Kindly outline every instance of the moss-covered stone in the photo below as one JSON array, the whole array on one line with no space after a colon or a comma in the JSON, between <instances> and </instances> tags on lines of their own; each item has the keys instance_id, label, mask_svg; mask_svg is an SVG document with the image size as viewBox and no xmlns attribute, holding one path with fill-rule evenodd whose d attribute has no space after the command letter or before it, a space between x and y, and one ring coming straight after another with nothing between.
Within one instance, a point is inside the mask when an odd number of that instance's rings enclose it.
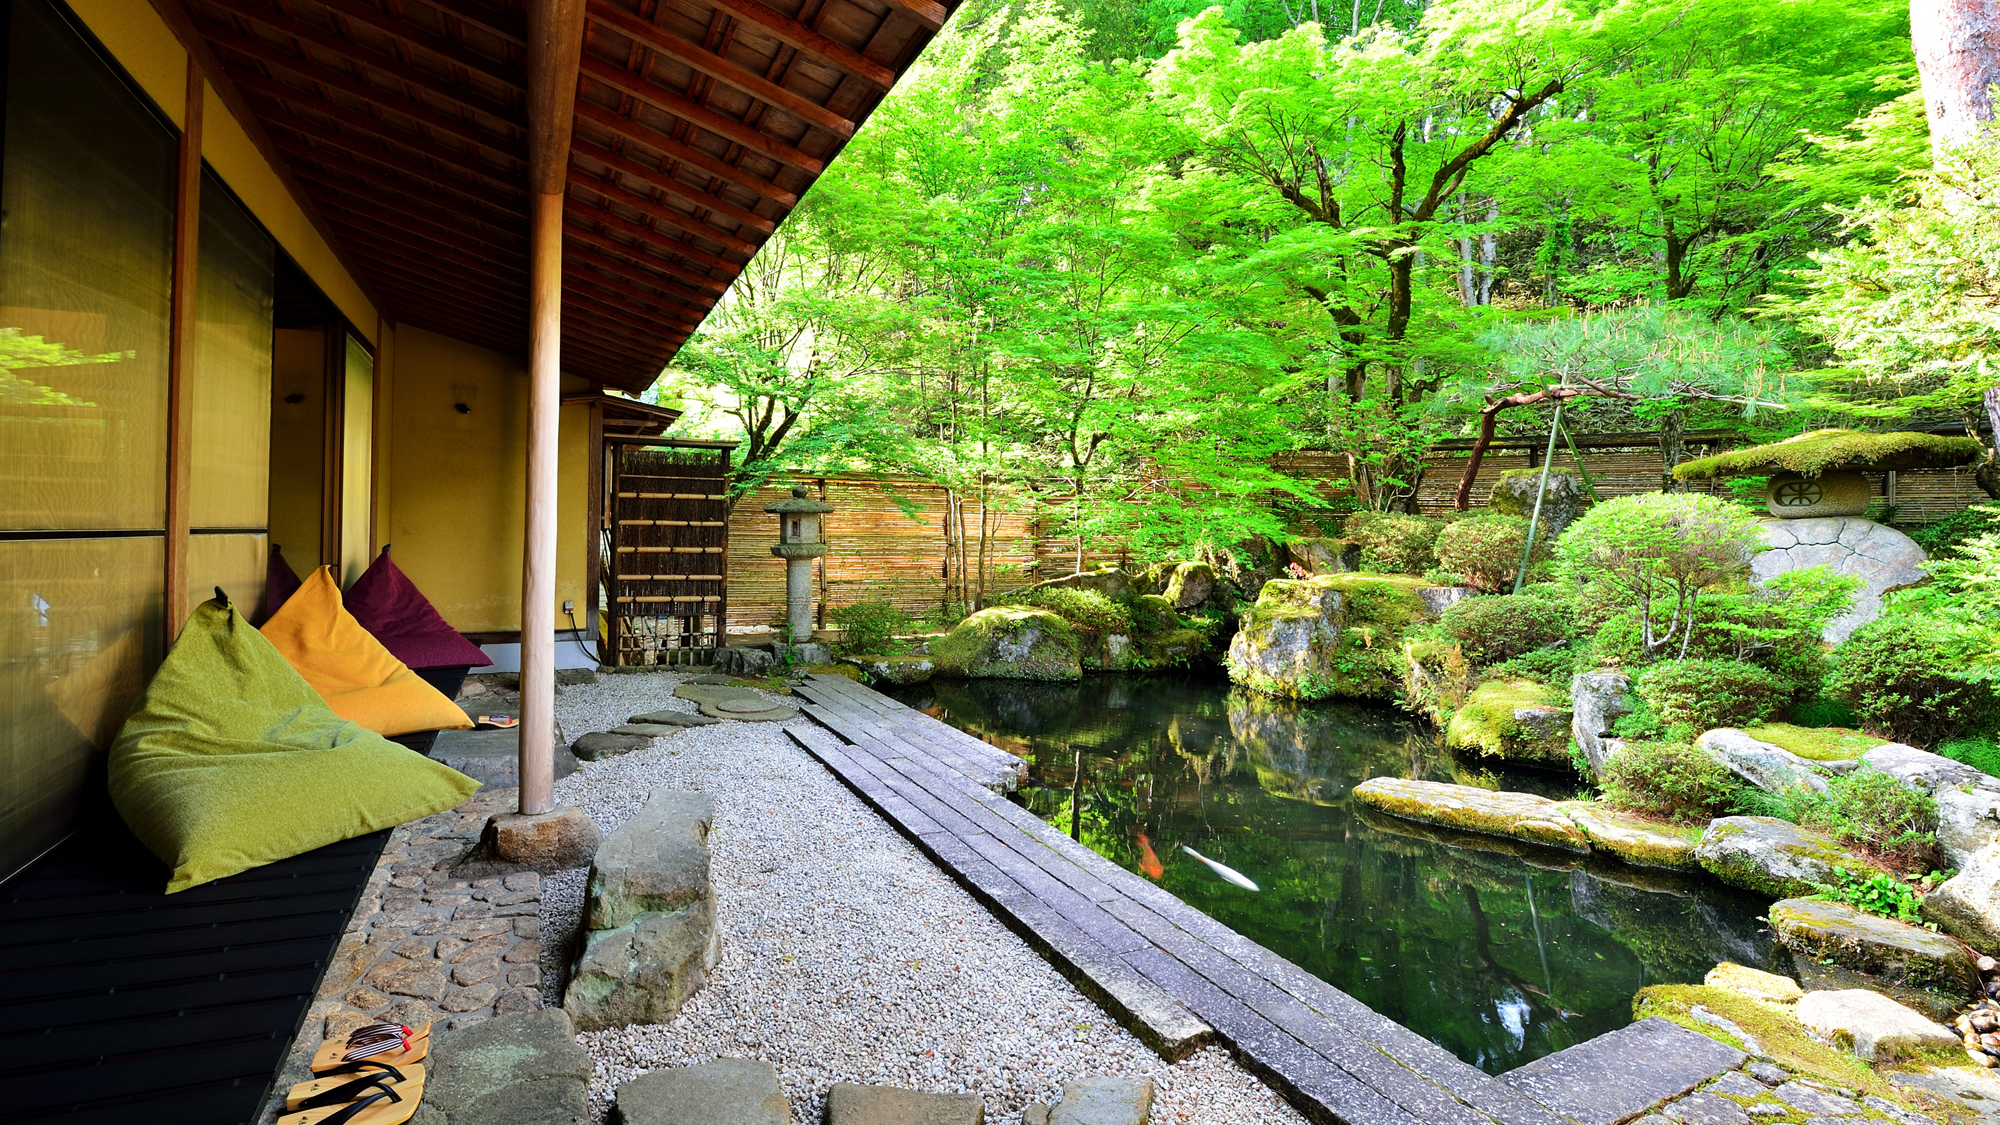
<instances>
[{"instance_id":1,"label":"moss-covered stone","mask_svg":"<svg viewBox=\"0 0 2000 1125\"><path fill-rule=\"evenodd\" d=\"M1315 576L1358 571L1361 548L1358 543L1349 539L1314 537L1290 540L1285 546L1290 562Z\"/></svg>"},{"instance_id":2,"label":"moss-covered stone","mask_svg":"<svg viewBox=\"0 0 2000 1125\"><path fill-rule=\"evenodd\" d=\"M1255 691L1293 698L1361 697L1388 698L1401 682L1401 634L1426 616L1425 604L1416 591L1428 585L1422 579L1402 575L1340 574L1301 580L1267 581L1255 605L1243 618L1229 651L1228 665L1232 680Z\"/></svg>"},{"instance_id":3,"label":"moss-covered stone","mask_svg":"<svg viewBox=\"0 0 2000 1125\"><path fill-rule=\"evenodd\" d=\"M1788 1006L1750 998L1728 989L1698 985L1661 985L1644 988L1633 997L1634 1019L1659 1016L1690 1030L1742 1049L1748 1046L1740 1038L1694 1016L1696 1007L1721 1017L1745 1031L1768 1058L1796 1074L1835 1087L1847 1087L1906 1106L1908 1101L1872 1067L1834 1046L1816 1041L1794 1017ZM1799 1114L1777 1120L1799 1120Z\"/></svg>"},{"instance_id":4,"label":"moss-covered stone","mask_svg":"<svg viewBox=\"0 0 2000 1125\"><path fill-rule=\"evenodd\" d=\"M1911 432L1869 433L1840 429L1822 429L1781 441L1683 462L1674 469L1675 478L1685 481L1787 472L1815 476L1830 470L1898 471L1925 468L1952 468L1971 464L1984 453L1977 439Z\"/></svg>"},{"instance_id":5,"label":"moss-covered stone","mask_svg":"<svg viewBox=\"0 0 2000 1125\"><path fill-rule=\"evenodd\" d=\"M1558 808L1581 831L1595 850L1611 854L1628 864L1686 871L1697 871L1701 868L1693 853L1700 838L1700 830L1657 823L1594 802L1564 802Z\"/></svg>"},{"instance_id":6,"label":"moss-covered stone","mask_svg":"<svg viewBox=\"0 0 2000 1125\"><path fill-rule=\"evenodd\" d=\"M929 681L937 666L932 658L925 655L900 655L896 656L857 656L843 658L842 663L832 668L835 673L852 677L864 673L871 681L896 685L906 685Z\"/></svg>"},{"instance_id":7,"label":"moss-covered stone","mask_svg":"<svg viewBox=\"0 0 2000 1125\"><path fill-rule=\"evenodd\" d=\"M1402 818L1514 839L1575 852L1587 852L1591 849L1586 835L1566 816L1560 803L1527 793L1488 790L1451 784L1383 777L1368 780L1351 790L1355 800L1379 811Z\"/></svg>"},{"instance_id":8,"label":"moss-covered stone","mask_svg":"<svg viewBox=\"0 0 2000 1125\"><path fill-rule=\"evenodd\" d=\"M1887 744L1888 740L1843 727L1808 728L1786 723L1771 723L1744 729L1744 733L1757 740L1775 745L1800 757L1815 761L1830 762L1856 759L1875 747Z\"/></svg>"},{"instance_id":9,"label":"moss-covered stone","mask_svg":"<svg viewBox=\"0 0 2000 1125\"><path fill-rule=\"evenodd\" d=\"M931 652L938 674L971 678L991 677L1049 681L1080 680L1082 669L1078 640L1074 629L1063 618L1050 611L1024 606L997 606L969 616L944 637L932 643Z\"/></svg>"},{"instance_id":10,"label":"moss-covered stone","mask_svg":"<svg viewBox=\"0 0 2000 1125\"><path fill-rule=\"evenodd\" d=\"M1817 833L1776 818L1756 816L1736 816L1711 820L1694 852L1703 869L1727 883L1778 898L1816 893L1819 885L1833 883L1839 870L1846 870L1866 877L1879 869Z\"/></svg>"},{"instance_id":11,"label":"moss-covered stone","mask_svg":"<svg viewBox=\"0 0 2000 1125\"><path fill-rule=\"evenodd\" d=\"M1479 685L1453 714L1446 728L1446 745L1455 750L1539 765L1558 765L1568 762L1571 713L1548 687L1527 679L1498 679Z\"/></svg>"},{"instance_id":12,"label":"moss-covered stone","mask_svg":"<svg viewBox=\"0 0 2000 1125\"><path fill-rule=\"evenodd\" d=\"M1953 992L1964 997L1980 995L1980 976L1964 946L1954 939L1911 924L1866 913L1842 903L1796 898L1775 902L1767 913L1778 940L1796 955L1817 960L1828 959L1847 968L1877 976L1895 984Z\"/></svg>"},{"instance_id":13,"label":"moss-covered stone","mask_svg":"<svg viewBox=\"0 0 2000 1125\"><path fill-rule=\"evenodd\" d=\"M1166 599L1177 611L1193 610L1209 602L1216 589L1216 575L1211 564L1197 561L1184 561L1168 565L1170 569L1163 572L1163 580L1154 592Z\"/></svg>"}]
</instances>

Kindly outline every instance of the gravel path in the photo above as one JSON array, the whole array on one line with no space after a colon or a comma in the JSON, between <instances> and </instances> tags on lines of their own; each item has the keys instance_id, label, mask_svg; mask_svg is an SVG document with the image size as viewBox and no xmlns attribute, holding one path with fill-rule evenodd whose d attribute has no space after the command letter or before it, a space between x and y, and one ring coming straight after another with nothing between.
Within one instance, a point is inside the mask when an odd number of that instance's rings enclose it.
<instances>
[{"instance_id":1,"label":"gravel path","mask_svg":"<svg viewBox=\"0 0 2000 1125\"><path fill-rule=\"evenodd\" d=\"M620 825L654 788L696 789L713 795L717 815L710 843L723 953L710 982L673 1022L580 1035L595 1065L591 1092L600 1114L617 1085L650 1070L724 1056L761 1058L776 1066L798 1122L819 1121L830 1084L847 1081L981 1095L994 1125L1015 1125L1029 1100L1055 1101L1065 1080L1088 1075L1151 1075L1159 1089L1152 1123L1229 1122L1233 1125L1292 1125L1304 1119L1218 1048L1169 1066L1118 1025L770 723L730 723L691 729L619 758L589 764L555 786L559 802L580 804L607 832ZM605 675L598 684L565 688L557 703L557 720L570 736L607 728L642 710L694 706L670 696L681 675ZM582 906L583 872L571 872L543 882L543 945L552 953L570 948Z\"/></svg>"}]
</instances>

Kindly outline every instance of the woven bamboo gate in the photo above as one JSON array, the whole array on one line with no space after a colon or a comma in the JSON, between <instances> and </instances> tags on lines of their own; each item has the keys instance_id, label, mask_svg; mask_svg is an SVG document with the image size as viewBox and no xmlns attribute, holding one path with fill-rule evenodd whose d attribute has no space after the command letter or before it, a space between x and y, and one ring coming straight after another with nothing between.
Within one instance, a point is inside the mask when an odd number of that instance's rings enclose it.
<instances>
[{"instance_id":1,"label":"woven bamboo gate","mask_svg":"<svg viewBox=\"0 0 2000 1125\"><path fill-rule=\"evenodd\" d=\"M728 514L725 500L728 450L659 448L613 445L606 569L610 583L606 642L618 665L704 663L709 651L723 642L728 610Z\"/></svg>"}]
</instances>

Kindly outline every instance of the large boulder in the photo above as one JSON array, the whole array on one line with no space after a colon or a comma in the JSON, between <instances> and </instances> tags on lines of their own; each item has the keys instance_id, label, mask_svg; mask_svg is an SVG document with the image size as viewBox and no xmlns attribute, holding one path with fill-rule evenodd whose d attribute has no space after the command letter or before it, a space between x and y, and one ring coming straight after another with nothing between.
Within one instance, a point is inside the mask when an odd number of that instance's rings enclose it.
<instances>
[{"instance_id":1,"label":"large boulder","mask_svg":"<svg viewBox=\"0 0 2000 1125\"><path fill-rule=\"evenodd\" d=\"M1721 763L1734 774L1760 789L1773 793L1802 788L1823 794L1829 790L1829 784L1814 770L1811 762L1779 747L1753 738L1741 730L1730 728L1719 728L1704 733L1696 741L1696 747Z\"/></svg>"},{"instance_id":2,"label":"large boulder","mask_svg":"<svg viewBox=\"0 0 2000 1125\"><path fill-rule=\"evenodd\" d=\"M1589 838L1565 815L1562 804L1540 796L1518 792L1497 792L1474 787L1378 776L1353 788L1352 796L1362 804L1393 816L1467 831L1506 837L1576 852L1589 852Z\"/></svg>"},{"instance_id":3,"label":"large boulder","mask_svg":"<svg viewBox=\"0 0 2000 1125\"><path fill-rule=\"evenodd\" d=\"M1026 606L1010 605L984 609L964 619L950 634L933 642L930 647L937 674L969 678L1004 678L1049 681L1079 680L1082 674L1081 653L1075 630L1060 616L1050 611Z\"/></svg>"},{"instance_id":4,"label":"large boulder","mask_svg":"<svg viewBox=\"0 0 2000 1125\"><path fill-rule=\"evenodd\" d=\"M1360 545L1350 540L1326 538L1301 538L1286 543L1286 550L1291 563L1303 569L1313 576L1359 571Z\"/></svg>"},{"instance_id":5,"label":"large boulder","mask_svg":"<svg viewBox=\"0 0 2000 1125\"><path fill-rule=\"evenodd\" d=\"M1980 975L1963 943L1920 926L1869 914L1842 903L1794 898L1774 903L1767 914L1778 940L1797 956L1817 961L1825 960L1881 978L1893 984L1970 995L1980 994Z\"/></svg>"},{"instance_id":6,"label":"large boulder","mask_svg":"<svg viewBox=\"0 0 2000 1125\"><path fill-rule=\"evenodd\" d=\"M1176 611L1190 611L1206 604L1216 589L1216 577L1214 568L1206 562L1184 561L1163 567L1161 574L1162 580L1158 593L1166 599Z\"/></svg>"},{"instance_id":7,"label":"large boulder","mask_svg":"<svg viewBox=\"0 0 2000 1125\"><path fill-rule=\"evenodd\" d=\"M668 1021L706 981L720 954L720 934L716 928L707 837L713 818L713 803L706 794L660 789L643 806L600 847L590 873L583 945L562 1004L581 1030L595 1030L638 1023L656 1023Z\"/></svg>"},{"instance_id":8,"label":"large boulder","mask_svg":"<svg viewBox=\"0 0 2000 1125\"><path fill-rule=\"evenodd\" d=\"M2000 950L2000 847L1995 847L1969 864L1959 866L1956 874L1933 889L1923 900L1921 914L1925 921L1981 950Z\"/></svg>"},{"instance_id":9,"label":"large boulder","mask_svg":"<svg viewBox=\"0 0 2000 1125\"><path fill-rule=\"evenodd\" d=\"M1600 670L1574 675L1571 682L1571 737L1588 761L1596 777L1601 780L1611 753L1610 743L1613 725L1618 718L1634 713L1635 705L1630 675L1614 670Z\"/></svg>"},{"instance_id":10,"label":"large boulder","mask_svg":"<svg viewBox=\"0 0 2000 1125\"><path fill-rule=\"evenodd\" d=\"M1868 1061L1890 1061L1929 1050L1949 1049L1958 1045L1959 1037L1948 1029L1880 993L1865 989L1815 991L1802 997L1795 1011L1800 1024L1831 1041L1851 1048L1856 1057Z\"/></svg>"},{"instance_id":11,"label":"large boulder","mask_svg":"<svg viewBox=\"0 0 2000 1125\"><path fill-rule=\"evenodd\" d=\"M1573 469L1551 467L1547 474L1547 484L1542 496L1537 531L1537 540L1553 542L1579 515L1585 494L1580 477ZM1543 470L1538 468L1504 470L1497 478L1489 495L1488 506L1493 511L1529 520L1535 513L1537 491L1542 489Z\"/></svg>"},{"instance_id":12,"label":"large boulder","mask_svg":"<svg viewBox=\"0 0 2000 1125\"><path fill-rule=\"evenodd\" d=\"M1827 564L1838 575L1860 577L1864 582L1848 612L1828 624L1821 635L1829 644L1844 641L1859 626L1880 617L1886 592L1925 581L1927 576L1922 567L1928 556L1908 535L1858 516L1760 520L1760 528L1771 549L1754 556L1751 566L1752 582L1764 582L1781 573Z\"/></svg>"},{"instance_id":13,"label":"large boulder","mask_svg":"<svg viewBox=\"0 0 2000 1125\"><path fill-rule=\"evenodd\" d=\"M1939 815L1938 842L1951 865L1962 871L1986 865L1989 858L1997 859L1994 865L2000 871L2000 857L1992 856L2000 842L2000 780L1971 766L1902 744L1890 742L1867 751L1860 760L1868 767L1890 774L1906 786L1930 794L1937 803Z\"/></svg>"},{"instance_id":14,"label":"large boulder","mask_svg":"<svg viewBox=\"0 0 2000 1125\"><path fill-rule=\"evenodd\" d=\"M1548 690L1536 682L1514 679L1490 680L1476 688L1453 714L1445 730L1445 742L1451 749L1523 763L1548 767L1567 765L1572 715L1568 710L1547 701Z\"/></svg>"},{"instance_id":15,"label":"large boulder","mask_svg":"<svg viewBox=\"0 0 2000 1125\"><path fill-rule=\"evenodd\" d=\"M1776 897L1817 893L1818 885L1833 883L1838 869L1871 874L1874 866L1817 833L1774 817L1734 816L1711 820L1694 852L1702 868L1727 883Z\"/></svg>"},{"instance_id":16,"label":"large boulder","mask_svg":"<svg viewBox=\"0 0 2000 1125\"><path fill-rule=\"evenodd\" d=\"M1254 607L1243 618L1226 654L1230 679L1265 694L1304 699L1320 699L1334 694L1335 652L1345 618L1347 598L1328 577L1300 581L1274 580L1265 583Z\"/></svg>"},{"instance_id":17,"label":"large boulder","mask_svg":"<svg viewBox=\"0 0 2000 1125\"><path fill-rule=\"evenodd\" d=\"M1560 810L1584 835L1595 850L1608 853L1631 865L1689 871L1701 870L1693 852L1701 834L1696 829L1672 827L1587 801L1571 801L1559 805Z\"/></svg>"}]
</instances>

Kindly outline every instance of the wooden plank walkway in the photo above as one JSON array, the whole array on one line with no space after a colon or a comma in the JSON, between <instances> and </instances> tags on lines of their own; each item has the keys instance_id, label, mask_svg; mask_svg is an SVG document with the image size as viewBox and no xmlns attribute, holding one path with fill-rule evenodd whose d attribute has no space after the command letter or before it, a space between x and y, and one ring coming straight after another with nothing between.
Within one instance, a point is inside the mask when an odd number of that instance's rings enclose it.
<instances>
[{"instance_id":1,"label":"wooden plank walkway","mask_svg":"<svg viewBox=\"0 0 2000 1125\"><path fill-rule=\"evenodd\" d=\"M787 730L799 743L1148 1045L1172 1060L1210 1042L1223 1042L1313 1121L1372 1125L1567 1125L1547 1109L1130 872L1089 850L979 781L992 768L967 776L958 763L997 749L842 677L817 676L795 689L820 727Z\"/></svg>"}]
</instances>

